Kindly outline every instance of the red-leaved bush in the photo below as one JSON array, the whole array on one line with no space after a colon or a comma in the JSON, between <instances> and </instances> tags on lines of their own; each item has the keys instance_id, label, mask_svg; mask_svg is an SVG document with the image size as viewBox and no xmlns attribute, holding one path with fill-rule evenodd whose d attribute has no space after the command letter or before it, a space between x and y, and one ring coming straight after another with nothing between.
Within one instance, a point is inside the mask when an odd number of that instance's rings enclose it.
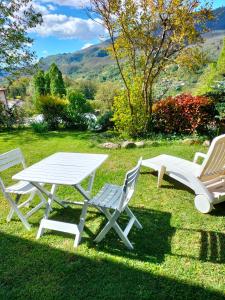
<instances>
[{"instance_id":1,"label":"red-leaved bush","mask_svg":"<svg viewBox=\"0 0 225 300\"><path fill-rule=\"evenodd\" d=\"M189 133L198 132L202 133L207 131L207 125L212 124L215 120L215 116L216 112L215 107L212 101L208 98L204 96L193 96L189 94L183 94L173 97L169 97L164 100L161 100L154 104L153 109L153 117L154 129L159 132L172 133Z\"/></svg>"}]
</instances>

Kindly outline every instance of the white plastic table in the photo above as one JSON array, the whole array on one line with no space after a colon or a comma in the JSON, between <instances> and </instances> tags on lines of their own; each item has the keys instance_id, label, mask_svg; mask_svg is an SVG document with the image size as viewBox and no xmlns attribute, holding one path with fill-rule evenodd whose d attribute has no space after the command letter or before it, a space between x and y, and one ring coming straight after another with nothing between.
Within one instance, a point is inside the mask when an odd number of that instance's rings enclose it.
<instances>
[{"instance_id":1,"label":"white plastic table","mask_svg":"<svg viewBox=\"0 0 225 300\"><path fill-rule=\"evenodd\" d=\"M43 234L45 229L55 230L75 234L75 238L74 247L78 246L80 241L84 226L87 211L88 203L94 180L95 172L107 158L109 155L99 154L73 153L60 152L52 155L14 175L13 179L25 181L29 182L49 198L44 217L41 221L37 235L37 239ZM54 201L63 206L68 203L77 204L77 202L68 202L60 200L55 194L57 185L62 185L73 186L84 198L84 203L78 202L83 205L79 224L74 224L50 220L48 218L51 208L52 201ZM81 182L88 177L90 177L87 191L81 186ZM39 182L53 185L50 192Z\"/></svg>"}]
</instances>

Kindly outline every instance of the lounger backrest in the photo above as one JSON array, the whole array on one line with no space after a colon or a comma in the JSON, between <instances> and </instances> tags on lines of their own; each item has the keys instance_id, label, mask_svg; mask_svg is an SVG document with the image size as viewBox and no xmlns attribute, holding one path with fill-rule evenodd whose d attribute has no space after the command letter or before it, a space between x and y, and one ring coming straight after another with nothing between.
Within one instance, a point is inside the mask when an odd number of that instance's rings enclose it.
<instances>
[{"instance_id":1,"label":"lounger backrest","mask_svg":"<svg viewBox=\"0 0 225 300\"><path fill-rule=\"evenodd\" d=\"M214 138L208 151L207 156L204 161L199 175L200 178L210 179L216 177L220 175L224 175L225 173L225 134Z\"/></svg>"},{"instance_id":2,"label":"lounger backrest","mask_svg":"<svg viewBox=\"0 0 225 300\"><path fill-rule=\"evenodd\" d=\"M127 205L131 198L135 190L135 188L139 174L140 169L142 160L142 158L140 158L136 166L131 170L127 172L125 178L123 187L123 191L119 208L120 211L124 211L123 210Z\"/></svg>"}]
</instances>

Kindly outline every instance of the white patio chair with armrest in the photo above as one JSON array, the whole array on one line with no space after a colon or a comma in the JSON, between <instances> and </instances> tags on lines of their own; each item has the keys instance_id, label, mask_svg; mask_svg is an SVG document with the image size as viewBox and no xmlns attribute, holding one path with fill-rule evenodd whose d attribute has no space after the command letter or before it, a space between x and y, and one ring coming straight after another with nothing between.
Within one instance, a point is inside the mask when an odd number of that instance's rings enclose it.
<instances>
[{"instance_id":1,"label":"white patio chair with armrest","mask_svg":"<svg viewBox=\"0 0 225 300\"><path fill-rule=\"evenodd\" d=\"M12 218L13 214L16 213L22 222L26 229L30 230L30 225L27 220L33 214L44 205L47 203L41 192L35 188L32 184L26 182L20 181L8 187L5 186L2 179L0 177L0 188L2 191L4 196L10 205L11 207L7 220L9 222ZM26 167L25 160L22 153L20 149L15 149L0 155L0 173L14 166L18 165L22 165L25 170ZM25 206L29 206L30 203L33 199L36 194L38 195L41 200L39 204L33 208L25 215L19 209ZM18 204L18 203L22 195L28 195L28 199L22 203ZM16 195L15 199L12 198L12 194Z\"/></svg>"},{"instance_id":2,"label":"white patio chair with armrest","mask_svg":"<svg viewBox=\"0 0 225 300\"><path fill-rule=\"evenodd\" d=\"M93 206L100 210L106 217L109 221L95 239L96 242L100 242L105 236L111 228L114 228L117 233L123 242L129 249L133 249L133 246L129 240L128 235L133 225L142 230L142 226L136 217L128 206L130 200L135 190L135 186L137 182L138 177L141 164L141 158L136 166L136 167L129 171L126 174L123 186L114 185L110 184L106 184L94 198L89 201L89 205ZM125 211L129 218L129 221L124 231L121 229L117 222L117 220L124 211ZM110 212L113 211L113 213Z\"/></svg>"},{"instance_id":3,"label":"white patio chair with armrest","mask_svg":"<svg viewBox=\"0 0 225 300\"><path fill-rule=\"evenodd\" d=\"M203 213L208 213L213 209L213 205L225 201L225 134L214 138L206 155L205 153L198 152L195 154L193 162L169 155L160 155L156 157L142 161L142 165L158 171L158 187L160 187L164 174L166 174L171 177L192 189L195 193L195 206L197 210ZM200 157L204 159L201 165L197 163L197 162Z\"/></svg>"}]
</instances>

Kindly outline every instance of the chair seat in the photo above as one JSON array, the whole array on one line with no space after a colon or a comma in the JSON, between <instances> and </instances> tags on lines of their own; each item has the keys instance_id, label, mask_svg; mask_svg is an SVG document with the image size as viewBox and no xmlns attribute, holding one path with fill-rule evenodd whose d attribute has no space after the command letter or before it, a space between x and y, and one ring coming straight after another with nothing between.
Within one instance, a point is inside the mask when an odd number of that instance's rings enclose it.
<instances>
[{"instance_id":1,"label":"chair seat","mask_svg":"<svg viewBox=\"0 0 225 300\"><path fill-rule=\"evenodd\" d=\"M114 210L119 208L121 197L123 191L123 187L117 185L107 184L106 184L95 197L92 198L89 202L89 204L94 206L99 207L111 209L115 209Z\"/></svg>"},{"instance_id":2,"label":"chair seat","mask_svg":"<svg viewBox=\"0 0 225 300\"><path fill-rule=\"evenodd\" d=\"M11 193L22 194L20 195L30 193L36 190L36 188L31 184L27 182L23 181L20 181L15 184L6 188L6 192Z\"/></svg>"}]
</instances>

